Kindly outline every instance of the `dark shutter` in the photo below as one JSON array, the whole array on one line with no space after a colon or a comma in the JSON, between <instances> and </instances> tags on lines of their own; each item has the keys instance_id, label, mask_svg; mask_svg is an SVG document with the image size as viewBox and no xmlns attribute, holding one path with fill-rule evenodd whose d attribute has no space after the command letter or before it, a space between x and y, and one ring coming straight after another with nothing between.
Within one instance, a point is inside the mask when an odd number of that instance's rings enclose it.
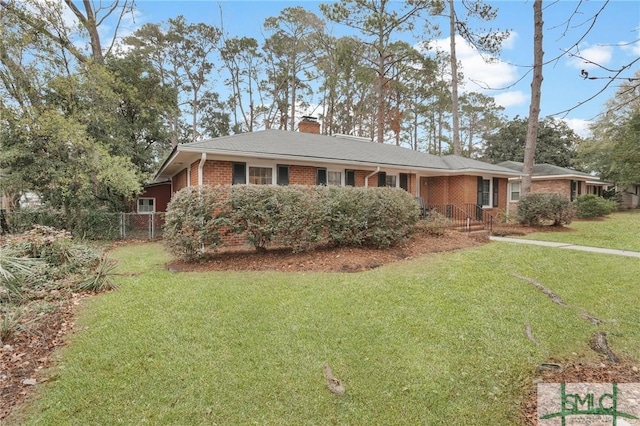
<instances>
[{"instance_id":1,"label":"dark shutter","mask_svg":"<svg viewBox=\"0 0 640 426\"><path fill-rule=\"evenodd\" d=\"M576 193L576 182L572 180L570 182L570 200L573 201L574 201Z\"/></svg>"},{"instance_id":2,"label":"dark shutter","mask_svg":"<svg viewBox=\"0 0 640 426\"><path fill-rule=\"evenodd\" d=\"M378 175L378 187L385 187L386 185L386 173L384 172L379 172Z\"/></svg>"},{"instance_id":3,"label":"dark shutter","mask_svg":"<svg viewBox=\"0 0 640 426\"><path fill-rule=\"evenodd\" d=\"M345 185L348 186L355 186L355 171L353 170L345 170Z\"/></svg>"},{"instance_id":4,"label":"dark shutter","mask_svg":"<svg viewBox=\"0 0 640 426\"><path fill-rule=\"evenodd\" d=\"M408 192L409 190L409 175L404 173L400 173L400 187L406 191Z\"/></svg>"},{"instance_id":5,"label":"dark shutter","mask_svg":"<svg viewBox=\"0 0 640 426\"><path fill-rule=\"evenodd\" d=\"M232 184L236 185L237 184L246 184L246 163L233 163L232 170Z\"/></svg>"},{"instance_id":6,"label":"dark shutter","mask_svg":"<svg viewBox=\"0 0 640 426\"><path fill-rule=\"evenodd\" d=\"M493 200L492 206L494 207L498 207L499 197L499 179L497 178L493 178Z\"/></svg>"},{"instance_id":7,"label":"dark shutter","mask_svg":"<svg viewBox=\"0 0 640 426\"><path fill-rule=\"evenodd\" d=\"M282 186L286 186L289 185L289 166L283 165L278 165L277 170L278 175L277 176L277 184Z\"/></svg>"},{"instance_id":8,"label":"dark shutter","mask_svg":"<svg viewBox=\"0 0 640 426\"><path fill-rule=\"evenodd\" d=\"M578 181L576 182L577 186L577 194L578 196L581 195L582 191L582 183L581 181Z\"/></svg>"},{"instance_id":9,"label":"dark shutter","mask_svg":"<svg viewBox=\"0 0 640 426\"><path fill-rule=\"evenodd\" d=\"M483 190L483 179L480 175L477 179L477 205L482 206Z\"/></svg>"},{"instance_id":10,"label":"dark shutter","mask_svg":"<svg viewBox=\"0 0 640 426\"><path fill-rule=\"evenodd\" d=\"M317 175L316 184L319 185L326 185L327 183L327 170L323 168L318 168L317 171Z\"/></svg>"}]
</instances>

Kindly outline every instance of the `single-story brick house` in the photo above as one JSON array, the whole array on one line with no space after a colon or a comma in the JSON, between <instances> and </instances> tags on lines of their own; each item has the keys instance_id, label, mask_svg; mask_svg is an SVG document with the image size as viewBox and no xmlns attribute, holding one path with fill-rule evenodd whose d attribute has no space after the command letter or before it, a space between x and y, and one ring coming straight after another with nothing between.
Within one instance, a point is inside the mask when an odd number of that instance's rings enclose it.
<instances>
[{"instance_id":1,"label":"single-story brick house","mask_svg":"<svg viewBox=\"0 0 640 426\"><path fill-rule=\"evenodd\" d=\"M299 132L275 130L267 130L222 137L178 145L158 170L155 181L170 188L172 194L185 187L207 184L333 185L362 187L387 186L401 188L422 199L427 208L438 208L450 215L464 211L479 219L506 209L508 179L520 177L520 173L504 167L458 156L436 156L392 145L375 143L362 138L343 135L329 136L319 134L319 123L308 118L300 123Z\"/></svg>"},{"instance_id":2,"label":"single-story brick house","mask_svg":"<svg viewBox=\"0 0 640 426\"><path fill-rule=\"evenodd\" d=\"M600 181L598 177L585 173L549 164L534 164L531 186L531 193L557 193L565 196L572 201L578 196L584 194L589 194L602 195L602 191L612 184ZM507 211L515 211L520 195L521 176L509 178L508 201L508 206ZM498 164L499 166L520 172L523 170L523 162L507 161Z\"/></svg>"}]
</instances>

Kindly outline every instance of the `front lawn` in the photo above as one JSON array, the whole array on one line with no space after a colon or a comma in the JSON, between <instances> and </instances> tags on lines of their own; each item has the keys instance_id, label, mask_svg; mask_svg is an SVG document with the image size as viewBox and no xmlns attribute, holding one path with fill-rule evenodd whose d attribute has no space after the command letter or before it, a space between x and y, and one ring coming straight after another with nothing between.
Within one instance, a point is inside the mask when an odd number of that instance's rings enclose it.
<instances>
[{"instance_id":1,"label":"front lawn","mask_svg":"<svg viewBox=\"0 0 640 426\"><path fill-rule=\"evenodd\" d=\"M587 344L590 334L599 329L606 330L613 350L625 357L640 360L638 313L640 261L635 259L512 244L492 243L475 249L430 255L360 273L197 272L172 274L163 267L169 259L159 243L122 246L112 256L121 260L118 291L96 297L82 306L76 328L83 330L71 336L69 346L60 353L60 361L34 403L13 417L14 424L130 424L241 425L245 424L458 425L496 425L519 424L519 403L525 389L531 386L536 365L547 360L600 360ZM344 384L347 395L340 397L329 392L321 369L325 360ZM513 273L539 281L562 297L570 307L562 307ZM579 316L582 310L605 321L598 329ZM525 324L530 324L538 345L526 338Z\"/></svg>"},{"instance_id":2,"label":"front lawn","mask_svg":"<svg viewBox=\"0 0 640 426\"><path fill-rule=\"evenodd\" d=\"M589 220L576 220L566 227L569 232L543 232L530 234L524 238L547 241L568 243L572 244L614 249L636 251L640 252L640 209L613 213L605 218Z\"/></svg>"}]
</instances>

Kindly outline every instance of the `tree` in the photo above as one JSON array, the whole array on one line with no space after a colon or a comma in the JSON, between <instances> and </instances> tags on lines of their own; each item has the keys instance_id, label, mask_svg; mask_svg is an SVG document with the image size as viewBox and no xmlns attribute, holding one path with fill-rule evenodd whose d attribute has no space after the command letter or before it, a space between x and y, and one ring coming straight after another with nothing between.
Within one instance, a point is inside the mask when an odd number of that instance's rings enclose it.
<instances>
[{"instance_id":1,"label":"tree","mask_svg":"<svg viewBox=\"0 0 640 426\"><path fill-rule=\"evenodd\" d=\"M528 194L530 190L534 164L538 129L538 124L540 108L541 89L543 78L543 23L542 0L534 0L533 8L534 12L534 52L533 73L531 87L531 100L529 112L529 117L525 147L524 162L523 170L524 176L522 180L521 191L522 196Z\"/></svg>"},{"instance_id":2,"label":"tree","mask_svg":"<svg viewBox=\"0 0 640 426\"><path fill-rule=\"evenodd\" d=\"M362 1L358 0L342 0L332 4L321 4L320 8L327 18L335 22L343 24L360 31L366 37L365 41L374 49L375 57L370 59L365 57L361 59L370 61L370 65L376 74L375 86L376 90L375 138L378 143L384 143L385 129L385 116L387 109L385 98L385 92L391 79L389 72L394 65L405 60L404 56L399 57L394 55L390 47L396 34L413 28L414 22L421 12L428 11L433 13L439 10L440 6L439 2L427 0L416 0L393 3L389 0Z\"/></svg>"},{"instance_id":3,"label":"tree","mask_svg":"<svg viewBox=\"0 0 640 426\"><path fill-rule=\"evenodd\" d=\"M64 2L27 0L0 0L2 11L14 16L24 24L71 54L79 63L86 63L90 61L102 64L113 48L120 25L125 15L133 13L133 0L115 0L107 3L85 0L82 3L84 11L81 10L73 0L62 0ZM78 36L82 37L82 33L88 34L91 53L83 52L75 42ZM105 50L100 36L112 28L110 46ZM65 8L71 12L77 21L77 25L73 25L66 21L64 12ZM106 19L112 19L109 25L105 24ZM80 34L73 32L77 30Z\"/></svg>"},{"instance_id":4,"label":"tree","mask_svg":"<svg viewBox=\"0 0 640 426\"><path fill-rule=\"evenodd\" d=\"M229 75L228 83L232 90L232 97L229 102L232 107L234 116L233 132L238 133L245 131L252 132L257 125L257 121L261 110L255 103L260 98L259 85L259 76L264 67L262 54L258 50L258 43L256 39L245 37L234 37L224 40L220 53ZM242 120L238 120L237 115L238 109Z\"/></svg>"},{"instance_id":5,"label":"tree","mask_svg":"<svg viewBox=\"0 0 640 426\"><path fill-rule=\"evenodd\" d=\"M166 119L172 130L172 146L176 145L181 141L194 141L206 134L200 126L200 112L204 106L202 99L215 99L215 95L209 94L208 86L211 81L214 68L214 55L217 50L221 32L215 27L205 24L188 24L183 16L178 16L164 24L146 24L124 40L124 43L134 48L133 54L140 55L144 61L152 64L164 87L174 93L176 107L172 110L168 110ZM186 117L190 118L190 123L186 123Z\"/></svg>"},{"instance_id":6,"label":"tree","mask_svg":"<svg viewBox=\"0 0 640 426\"><path fill-rule=\"evenodd\" d=\"M316 58L317 40L318 34L324 31L324 23L316 15L298 6L283 9L279 16L267 18L264 24L264 28L273 33L265 42L264 47L267 57L272 64L269 78L272 90L271 92L281 118L281 128L289 128L294 131L296 121L296 112L297 104L303 101L299 91L304 90L306 94L311 93L311 88L307 83L314 78L312 70Z\"/></svg>"},{"instance_id":7,"label":"tree","mask_svg":"<svg viewBox=\"0 0 640 426\"><path fill-rule=\"evenodd\" d=\"M538 123L538 130L535 155L536 163L545 163L563 167L570 167L575 156L575 149L581 139L564 121L548 117ZM525 150L525 143L527 136L528 120L517 117L499 128L497 132L486 137L486 145L483 157L488 161L495 163L506 161L524 162Z\"/></svg>"},{"instance_id":8,"label":"tree","mask_svg":"<svg viewBox=\"0 0 640 426\"><path fill-rule=\"evenodd\" d=\"M613 182L622 187L640 183L640 87L633 80L621 84L615 95L607 102L605 111L591 127L592 137L580 143L578 148L579 158L583 168L589 172L597 172L604 180ZM640 79L640 71L636 71L635 77Z\"/></svg>"},{"instance_id":9,"label":"tree","mask_svg":"<svg viewBox=\"0 0 640 426\"><path fill-rule=\"evenodd\" d=\"M493 20L497 15L497 9L481 0L463 0L461 3L466 12L465 18L459 20L454 5L454 0L448 0L449 15L450 57L451 79L452 122L453 130L452 142L454 155L460 155L462 147L460 137L458 88L459 84L457 59L456 50L456 35L458 34L465 40L475 47L478 51L492 55L496 54L500 51L502 41L508 37L509 32L495 31L480 31L480 33L473 32L467 23L473 18L479 18L485 21Z\"/></svg>"},{"instance_id":10,"label":"tree","mask_svg":"<svg viewBox=\"0 0 640 426\"><path fill-rule=\"evenodd\" d=\"M486 141L486 138L499 128L502 120L501 112L505 108L496 105L493 98L474 92L470 92L463 95L460 99L460 125L461 141L466 141L466 149L463 148L462 153L471 158L478 157L476 147Z\"/></svg>"}]
</instances>

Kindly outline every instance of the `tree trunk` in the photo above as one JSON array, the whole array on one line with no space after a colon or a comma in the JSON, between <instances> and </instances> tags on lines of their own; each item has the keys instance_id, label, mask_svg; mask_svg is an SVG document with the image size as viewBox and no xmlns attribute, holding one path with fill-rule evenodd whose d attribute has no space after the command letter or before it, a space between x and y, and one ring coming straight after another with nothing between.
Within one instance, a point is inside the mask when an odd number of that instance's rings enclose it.
<instances>
[{"instance_id":1,"label":"tree trunk","mask_svg":"<svg viewBox=\"0 0 640 426\"><path fill-rule=\"evenodd\" d=\"M530 193L533 168L535 161L535 151L537 138L540 108L541 92L541 87L543 79L542 67L543 63L543 27L542 0L534 0L533 8L534 10L534 55L533 76L531 86L531 99L526 142L525 147L523 171L524 175L521 188L521 196Z\"/></svg>"},{"instance_id":2,"label":"tree trunk","mask_svg":"<svg viewBox=\"0 0 640 426\"><path fill-rule=\"evenodd\" d=\"M453 134L453 155L461 155L461 146L459 132L458 93L457 56L456 58L455 38L456 34L455 25L455 19L454 0L449 0L450 18L450 43L451 83L452 116Z\"/></svg>"}]
</instances>

